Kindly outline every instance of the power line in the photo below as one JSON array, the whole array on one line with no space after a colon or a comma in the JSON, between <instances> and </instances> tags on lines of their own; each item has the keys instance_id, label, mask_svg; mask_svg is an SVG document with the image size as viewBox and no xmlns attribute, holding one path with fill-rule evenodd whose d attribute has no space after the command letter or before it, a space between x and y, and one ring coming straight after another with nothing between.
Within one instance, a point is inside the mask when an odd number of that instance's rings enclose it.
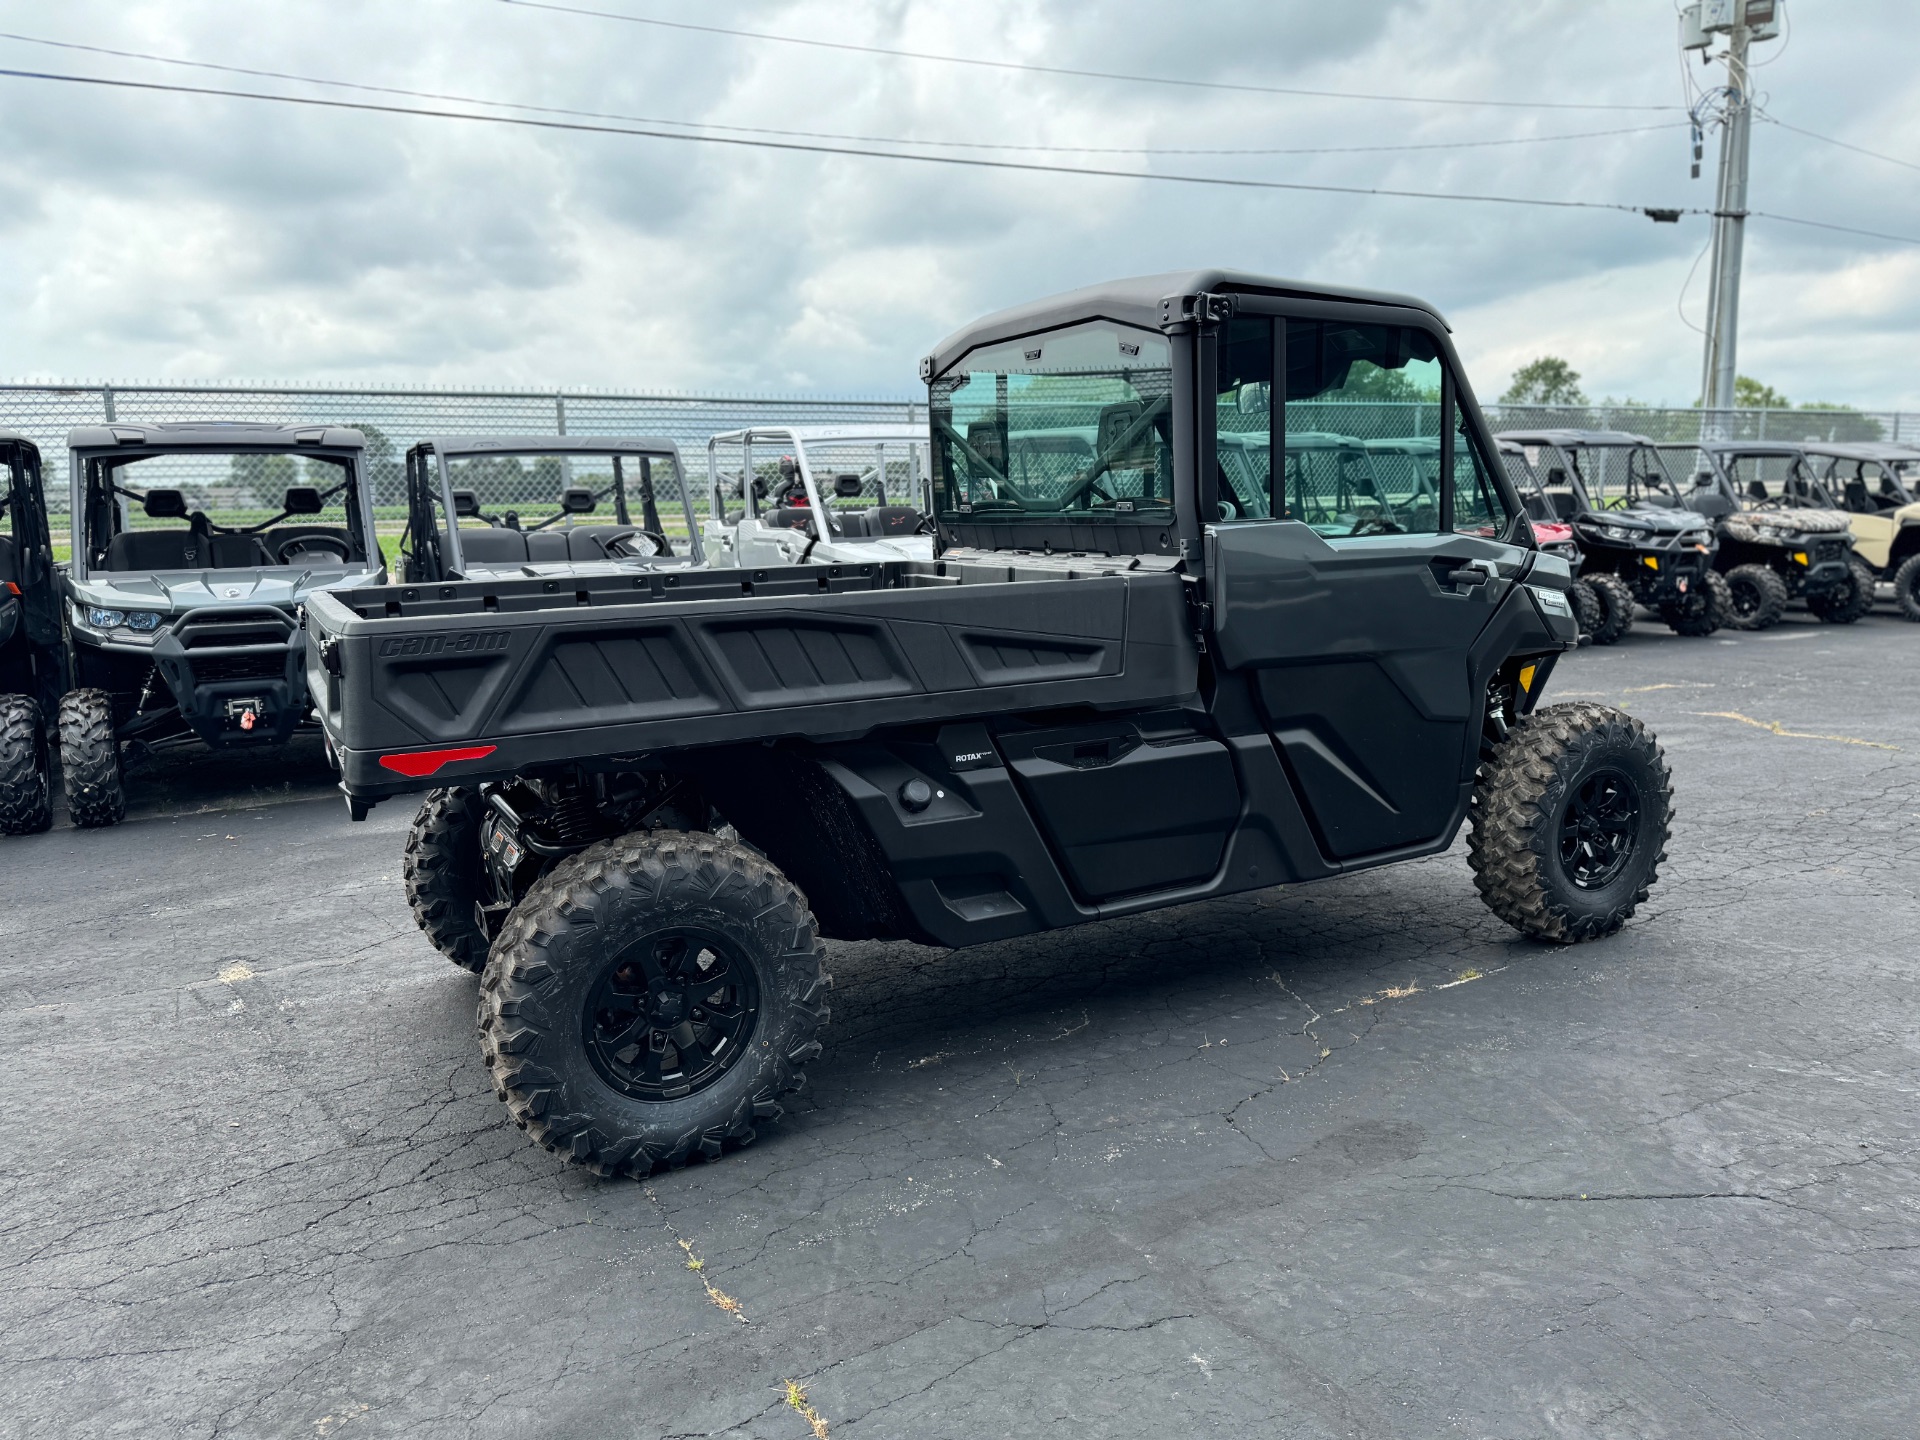
<instances>
[{"instance_id":1,"label":"power line","mask_svg":"<svg viewBox=\"0 0 1920 1440\"><path fill-rule=\"evenodd\" d=\"M0 77L25 79L162 93L244 99L324 109L454 120L564 132L613 135L735 147L886 160L1023 173L1054 174L1244 189L1358 195L1562 209L1596 210L1670 217L1711 214L1701 207L1647 207L1615 202L1338 185L1045 164L961 156L931 155L792 141L695 134L571 121L473 113L250 91L0 68ZM1753 210L1750 216L1918 245L1920 239Z\"/></svg>"},{"instance_id":2,"label":"power line","mask_svg":"<svg viewBox=\"0 0 1920 1440\"><path fill-rule=\"evenodd\" d=\"M399 106L358 101L0 68L0 76L163 93L237 98L318 108L445 119L557 131L628 136L745 148L879 159L1014 172L1070 175L1246 189L1345 194L1551 208L1651 213L1647 207L1611 202L1351 186L1045 164L1035 162L913 153L794 141L697 134L601 124ZM1707 214L1703 209L1661 209L1661 215Z\"/></svg>"},{"instance_id":3,"label":"power line","mask_svg":"<svg viewBox=\"0 0 1920 1440\"><path fill-rule=\"evenodd\" d=\"M908 146L1033 153L1141 155L1247 156L1382 153L1489 148L1646 133L1682 127L1688 122L1678 121L1593 131L1480 140L1356 146L1231 148L1074 146L921 139L735 125L705 121L691 121L516 102L442 92L425 91L198 60L0 31L0 39L181 67L380 94L518 110L577 118L705 129L731 133Z\"/></svg>"},{"instance_id":4,"label":"power line","mask_svg":"<svg viewBox=\"0 0 1920 1440\"><path fill-rule=\"evenodd\" d=\"M1841 148L1911 170L1920 171L1920 164L1869 149L1784 122L1764 111L1757 111L1759 118L1779 128Z\"/></svg>"},{"instance_id":5,"label":"power line","mask_svg":"<svg viewBox=\"0 0 1920 1440\"><path fill-rule=\"evenodd\" d=\"M511 6L687 32L717 35L828 50L1007 71L1187 88L1318 98L1418 104L1536 109L1667 112L1680 108L1670 104L1642 105L1425 96L1339 91L1191 79L1033 64L1013 61L976 58L811 38L628 14L537 0L498 0Z\"/></svg>"}]
</instances>

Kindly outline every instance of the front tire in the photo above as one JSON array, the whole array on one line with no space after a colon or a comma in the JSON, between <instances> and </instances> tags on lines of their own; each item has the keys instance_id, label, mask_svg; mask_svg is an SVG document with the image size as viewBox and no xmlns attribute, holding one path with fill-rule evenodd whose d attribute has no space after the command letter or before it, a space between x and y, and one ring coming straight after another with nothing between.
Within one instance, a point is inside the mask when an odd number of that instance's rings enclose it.
<instances>
[{"instance_id":1,"label":"front tire","mask_svg":"<svg viewBox=\"0 0 1920 1440\"><path fill-rule=\"evenodd\" d=\"M81 689L68 692L60 701L58 725L63 781L71 821L78 828L100 828L119 823L125 816L125 785L119 746L114 734L111 698L103 689Z\"/></svg>"},{"instance_id":2,"label":"front tire","mask_svg":"<svg viewBox=\"0 0 1920 1440\"><path fill-rule=\"evenodd\" d=\"M1592 634L1594 645L1608 645L1616 642L1632 628L1636 601L1630 587L1616 575L1603 572L1581 577L1599 603L1599 617Z\"/></svg>"},{"instance_id":3,"label":"front tire","mask_svg":"<svg viewBox=\"0 0 1920 1440\"><path fill-rule=\"evenodd\" d=\"M1469 860L1481 898L1498 917L1531 938L1563 944L1614 934L1648 896L1665 855L1671 817L1671 778L1660 747L1638 718L1593 702L1570 702L1542 708L1515 726L1479 771L1472 803Z\"/></svg>"},{"instance_id":4,"label":"front tire","mask_svg":"<svg viewBox=\"0 0 1920 1440\"><path fill-rule=\"evenodd\" d=\"M483 897L481 827L486 805L476 790L466 787L434 789L427 794L409 830L403 854L403 881L407 899L419 928L442 954L459 967L478 975L485 969L490 944L476 910Z\"/></svg>"},{"instance_id":5,"label":"front tire","mask_svg":"<svg viewBox=\"0 0 1920 1440\"><path fill-rule=\"evenodd\" d=\"M1763 564L1744 564L1729 571L1725 577L1731 600L1728 627L1744 631L1760 631L1779 623L1785 612L1789 594L1784 581L1772 568Z\"/></svg>"},{"instance_id":6,"label":"front tire","mask_svg":"<svg viewBox=\"0 0 1920 1440\"><path fill-rule=\"evenodd\" d=\"M1873 609L1876 579L1870 568L1855 556L1848 559L1849 578L1846 583L1821 595L1818 599L1809 598L1807 607L1822 622L1833 624L1852 624L1865 617Z\"/></svg>"},{"instance_id":7,"label":"front tire","mask_svg":"<svg viewBox=\"0 0 1920 1440\"><path fill-rule=\"evenodd\" d=\"M50 758L47 735L39 705L28 696L0 694L0 834L23 835L47 831L52 821Z\"/></svg>"},{"instance_id":8,"label":"front tire","mask_svg":"<svg viewBox=\"0 0 1920 1440\"><path fill-rule=\"evenodd\" d=\"M1681 603L1663 605L1660 612L1663 620L1678 635L1697 637L1710 636L1721 626L1733 607L1725 580L1715 572L1708 571L1696 590L1691 590Z\"/></svg>"},{"instance_id":9,"label":"front tire","mask_svg":"<svg viewBox=\"0 0 1920 1440\"><path fill-rule=\"evenodd\" d=\"M1575 614L1579 636L1591 643L1603 617L1602 604L1589 583L1583 579L1574 579L1569 594Z\"/></svg>"},{"instance_id":10,"label":"front tire","mask_svg":"<svg viewBox=\"0 0 1920 1440\"><path fill-rule=\"evenodd\" d=\"M603 1175L648 1173L657 1166L677 1167L696 1154L712 1159L755 1138L755 1123L780 1117L780 1097L803 1087L805 1065L821 1052L818 1036L828 1017L823 947L804 897L778 870L753 851L709 834L633 833L589 847L543 876L509 917L484 974L479 1016L483 1050L499 1097L536 1144Z\"/></svg>"},{"instance_id":11,"label":"front tire","mask_svg":"<svg viewBox=\"0 0 1920 1440\"><path fill-rule=\"evenodd\" d=\"M1909 621L1920 622L1920 553L1916 553L1903 561L1895 573L1893 582L1896 602L1902 615Z\"/></svg>"}]
</instances>

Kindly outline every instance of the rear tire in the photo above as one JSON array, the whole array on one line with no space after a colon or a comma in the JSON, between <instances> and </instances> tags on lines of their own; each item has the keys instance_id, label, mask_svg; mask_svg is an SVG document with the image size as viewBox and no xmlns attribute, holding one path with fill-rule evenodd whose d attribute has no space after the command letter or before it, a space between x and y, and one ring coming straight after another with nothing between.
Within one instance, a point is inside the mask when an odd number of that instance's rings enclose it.
<instances>
[{"instance_id":1,"label":"rear tire","mask_svg":"<svg viewBox=\"0 0 1920 1440\"><path fill-rule=\"evenodd\" d=\"M71 822L78 828L100 828L119 823L125 816L125 788L120 752L114 732L110 694L98 689L72 690L62 697L57 717L64 788Z\"/></svg>"},{"instance_id":2,"label":"rear tire","mask_svg":"<svg viewBox=\"0 0 1920 1440\"><path fill-rule=\"evenodd\" d=\"M464 787L434 789L426 795L408 833L403 856L403 881L408 901L420 930L448 960L477 975L485 969L490 943L475 911L484 894L480 837L486 806L476 790Z\"/></svg>"},{"instance_id":3,"label":"rear tire","mask_svg":"<svg viewBox=\"0 0 1920 1440\"><path fill-rule=\"evenodd\" d=\"M824 950L804 897L777 869L752 851L709 834L633 833L594 845L541 877L507 921L484 974L479 1014L483 1053L499 1097L537 1145L603 1175L645 1175L658 1165L677 1167L696 1154L712 1159L755 1138L755 1123L780 1117L779 1097L804 1086L803 1067L821 1052L818 1034L828 1018Z\"/></svg>"},{"instance_id":4,"label":"rear tire","mask_svg":"<svg viewBox=\"0 0 1920 1440\"><path fill-rule=\"evenodd\" d=\"M28 696L0 694L0 834L21 835L43 832L50 827L52 819L50 757L47 735L39 705Z\"/></svg>"},{"instance_id":5,"label":"rear tire","mask_svg":"<svg viewBox=\"0 0 1920 1440\"><path fill-rule=\"evenodd\" d=\"M1592 635L1594 645L1614 644L1631 629L1636 601L1629 586L1616 575L1604 572L1582 577L1582 581L1589 587L1599 606L1599 617Z\"/></svg>"},{"instance_id":6,"label":"rear tire","mask_svg":"<svg viewBox=\"0 0 1920 1440\"><path fill-rule=\"evenodd\" d=\"M1500 919L1532 938L1565 944L1599 938L1619 930L1657 881L1672 817L1670 775L1659 745L1638 718L1593 702L1569 702L1540 709L1513 728L1478 772L1472 804L1469 860L1481 898Z\"/></svg>"},{"instance_id":7,"label":"rear tire","mask_svg":"<svg viewBox=\"0 0 1920 1440\"><path fill-rule=\"evenodd\" d=\"M1896 602L1902 615L1909 621L1920 622L1920 552L1903 561L1895 573L1893 582Z\"/></svg>"},{"instance_id":8,"label":"rear tire","mask_svg":"<svg viewBox=\"0 0 1920 1440\"><path fill-rule=\"evenodd\" d=\"M1746 631L1764 630L1778 623L1784 614L1788 600L1788 592L1784 581L1774 570L1763 564L1746 564L1733 568L1725 577L1732 602L1725 622L1730 628Z\"/></svg>"}]
</instances>

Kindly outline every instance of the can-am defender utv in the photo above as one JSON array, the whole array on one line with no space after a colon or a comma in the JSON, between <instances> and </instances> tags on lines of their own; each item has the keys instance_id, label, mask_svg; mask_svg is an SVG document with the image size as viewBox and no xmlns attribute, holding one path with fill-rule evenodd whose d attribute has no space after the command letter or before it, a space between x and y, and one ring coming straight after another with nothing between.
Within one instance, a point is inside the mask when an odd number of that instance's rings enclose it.
<instances>
[{"instance_id":1,"label":"can-am defender utv","mask_svg":"<svg viewBox=\"0 0 1920 1440\"><path fill-rule=\"evenodd\" d=\"M0 431L0 465L5 466L4 490L0 490L0 834L27 834L47 830L52 818L51 760L48 723L67 684L58 594L37 445L22 435Z\"/></svg>"},{"instance_id":2,"label":"can-am defender utv","mask_svg":"<svg viewBox=\"0 0 1920 1440\"><path fill-rule=\"evenodd\" d=\"M926 502L928 431L916 425L875 424L838 426L764 426L718 434L707 441L709 516L706 526L707 554L715 567L749 568L806 563L878 563L889 560L930 560L934 553ZM1089 441L1075 434L1065 442L1085 447Z\"/></svg>"},{"instance_id":3,"label":"can-am defender utv","mask_svg":"<svg viewBox=\"0 0 1920 1440\"><path fill-rule=\"evenodd\" d=\"M387 579L362 472L363 435L335 426L193 422L174 424L117 424L73 429L68 438L74 543L64 585L73 687L60 701L58 725L63 778L70 816L81 828L116 824L125 810L124 750L198 742L217 748L283 743L311 719L298 612L320 590L380 584Z\"/></svg>"},{"instance_id":4,"label":"can-am defender utv","mask_svg":"<svg viewBox=\"0 0 1920 1440\"><path fill-rule=\"evenodd\" d=\"M384 797L437 784L480 795L481 920L494 937L481 982L482 1049L500 1099L540 1146L601 1173L642 1172L749 1141L820 1052L829 984L822 935L963 946L1438 854L1470 819L1469 864L1487 906L1526 935L1567 943L1613 934L1647 896L1665 852L1671 789L1661 750L1639 719L1595 703L1535 706L1561 653L1576 643L1566 564L1536 549L1437 313L1420 301L1215 271L1118 281L987 318L946 340L922 366L933 406L935 559L580 579L558 596L536 577L320 597L310 607L310 666L354 814ZM1440 435L1438 502L1424 524L1390 522L1322 464L1295 465L1291 433ZM1098 437L1074 469L1029 479L1011 461L1025 438L1068 428ZM1227 450L1255 452L1251 470L1224 466Z\"/></svg>"},{"instance_id":5,"label":"can-am defender utv","mask_svg":"<svg viewBox=\"0 0 1920 1440\"><path fill-rule=\"evenodd\" d=\"M1731 601L1730 626L1759 631L1779 623L1790 600L1802 598L1811 614L1828 623L1851 624L1870 612L1874 601L1874 574L1855 554L1850 518L1822 492L1797 444L1709 441L1661 446L1676 468L1691 465L1693 478L1687 504L1715 522L1718 538L1715 565L1724 575Z\"/></svg>"},{"instance_id":6,"label":"can-am defender utv","mask_svg":"<svg viewBox=\"0 0 1920 1440\"><path fill-rule=\"evenodd\" d=\"M555 436L443 437L419 442L409 449L404 460L409 522L403 545L402 577L416 583L526 575L559 576L700 565L705 559L691 493L676 443L666 438ZM680 507L672 526L662 517L661 499ZM612 521L599 519L601 504L610 502Z\"/></svg>"},{"instance_id":7,"label":"can-am defender utv","mask_svg":"<svg viewBox=\"0 0 1920 1440\"><path fill-rule=\"evenodd\" d=\"M1502 432L1499 438L1521 447L1556 518L1568 521L1582 557L1578 576L1586 584L1598 611L1592 635L1595 644L1613 644L1632 626L1634 603L1653 609L1677 635L1707 636L1724 623L1730 601L1724 584L1714 573L1714 536L1710 524L1685 507L1685 498L1650 439L1630 432L1564 429Z\"/></svg>"},{"instance_id":8,"label":"can-am defender utv","mask_svg":"<svg viewBox=\"0 0 1920 1440\"><path fill-rule=\"evenodd\" d=\"M1893 585L1895 601L1905 619L1920 622L1920 450L1886 443L1834 443L1806 442L1799 447L1828 499L1848 514L1856 557L1874 570L1879 581Z\"/></svg>"}]
</instances>

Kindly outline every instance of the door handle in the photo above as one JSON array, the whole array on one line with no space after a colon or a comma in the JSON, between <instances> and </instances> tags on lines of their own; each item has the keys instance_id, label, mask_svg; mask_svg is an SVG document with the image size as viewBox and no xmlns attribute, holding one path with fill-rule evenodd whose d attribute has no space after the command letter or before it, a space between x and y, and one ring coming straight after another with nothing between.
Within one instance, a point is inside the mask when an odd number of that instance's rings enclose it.
<instances>
[{"instance_id":1,"label":"door handle","mask_svg":"<svg viewBox=\"0 0 1920 1440\"><path fill-rule=\"evenodd\" d=\"M1449 585L1457 587L1472 587L1486 583L1490 577L1484 570L1471 567L1450 570L1445 577Z\"/></svg>"}]
</instances>

